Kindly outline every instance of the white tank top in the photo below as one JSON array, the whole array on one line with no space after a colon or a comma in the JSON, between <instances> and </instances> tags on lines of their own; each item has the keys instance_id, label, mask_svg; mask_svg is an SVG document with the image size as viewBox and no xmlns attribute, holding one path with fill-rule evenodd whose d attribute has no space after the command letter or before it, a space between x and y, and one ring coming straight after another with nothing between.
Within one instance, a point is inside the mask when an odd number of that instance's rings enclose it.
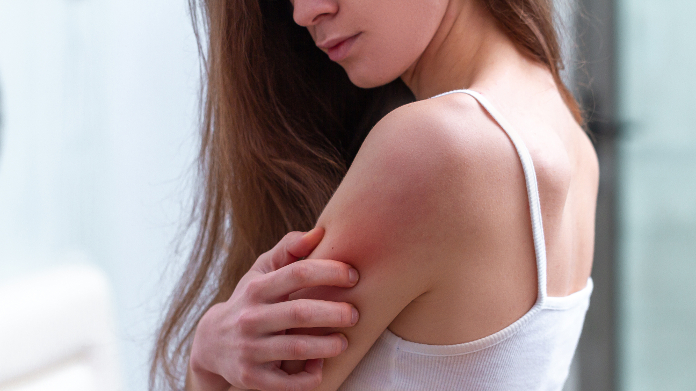
<instances>
[{"instance_id":1,"label":"white tank top","mask_svg":"<svg viewBox=\"0 0 696 391\"><path fill-rule=\"evenodd\" d=\"M538 296L535 304L522 318L500 331L475 341L453 345L429 345L406 341L386 329L339 389L343 391L398 390L428 391L455 390L562 390L580 335L593 286L591 277L584 289L565 297L548 297L546 287L546 252L537 182L531 157L524 143L510 125L490 103L479 93L469 90L456 90L438 96L459 92L468 94L477 100L507 134L514 145L522 163L528 194L538 275Z\"/></svg>"}]
</instances>

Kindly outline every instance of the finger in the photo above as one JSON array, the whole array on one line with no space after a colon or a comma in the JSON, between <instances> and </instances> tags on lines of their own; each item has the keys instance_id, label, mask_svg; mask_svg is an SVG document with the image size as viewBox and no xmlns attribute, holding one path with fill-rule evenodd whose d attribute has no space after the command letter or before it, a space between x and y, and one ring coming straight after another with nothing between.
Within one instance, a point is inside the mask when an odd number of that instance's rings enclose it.
<instances>
[{"instance_id":1,"label":"finger","mask_svg":"<svg viewBox=\"0 0 696 391\"><path fill-rule=\"evenodd\" d=\"M309 256L311 253L321 241L325 232L323 228L319 227L316 227L309 231L297 240L288 244L287 247L287 252L295 257L300 258Z\"/></svg>"},{"instance_id":2,"label":"finger","mask_svg":"<svg viewBox=\"0 0 696 391\"><path fill-rule=\"evenodd\" d=\"M320 360L315 360L317 363L312 363L309 367L305 366L305 371L293 375L289 375L281 369L271 365L269 370L264 372L257 377L253 383L249 385L255 389L267 391L285 391L289 390L304 391L309 391L314 389L320 385L322 378L321 364Z\"/></svg>"},{"instance_id":3,"label":"finger","mask_svg":"<svg viewBox=\"0 0 696 391\"><path fill-rule=\"evenodd\" d=\"M259 362L268 362L280 360L287 360L291 361L328 358L340 355L348 347L348 342L345 335L338 333L325 336L297 335L284 335L274 336L263 339L256 350L253 359Z\"/></svg>"},{"instance_id":4,"label":"finger","mask_svg":"<svg viewBox=\"0 0 696 391\"><path fill-rule=\"evenodd\" d=\"M311 374L317 374L317 372L320 376L322 373L323 366L324 362L324 358L319 358L321 359L310 359L306 362L305 367L305 371Z\"/></svg>"},{"instance_id":5,"label":"finger","mask_svg":"<svg viewBox=\"0 0 696 391\"><path fill-rule=\"evenodd\" d=\"M262 276L258 282L260 290L258 299L276 303L280 298L305 288L321 286L354 287L360 277L358 271L348 264L339 261L316 259L308 259L295 262L276 271Z\"/></svg>"},{"instance_id":6,"label":"finger","mask_svg":"<svg viewBox=\"0 0 696 391\"><path fill-rule=\"evenodd\" d=\"M306 233L300 232L291 232L287 234L270 250L262 255L259 259L258 266L265 274L279 269L300 259L309 255L322 239L324 232L323 228L317 227Z\"/></svg>"},{"instance_id":7,"label":"finger","mask_svg":"<svg viewBox=\"0 0 696 391\"><path fill-rule=\"evenodd\" d=\"M349 303L304 299L298 299L260 307L256 317L256 332L260 334L271 334L281 330L302 328L333 327L337 328L350 327L356 324L359 318L359 314L356 308Z\"/></svg>"}]
</instances>

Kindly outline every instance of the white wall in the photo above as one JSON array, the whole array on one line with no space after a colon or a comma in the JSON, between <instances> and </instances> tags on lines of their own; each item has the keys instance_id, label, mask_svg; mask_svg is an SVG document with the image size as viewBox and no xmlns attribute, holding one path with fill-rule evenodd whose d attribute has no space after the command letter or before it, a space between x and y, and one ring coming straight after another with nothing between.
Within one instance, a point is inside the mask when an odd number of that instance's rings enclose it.
<instances>
[{"instance_id":1,"label":"white wall","mask_svg":"<svg viewBox=\"0 0 696 391\"><path fill-rule=\"evenodd\" d=\"M185 0L0 0L0 108L3 121L0 139L0 282L70 261L72 253L80 253L105 270L113 286L125 388L129 390L145 390L148 357L162 303L170 290L176 268L164 275L165 266L176 259L173 246L189 200L190 169L195 156L198 61Z\"/></svg>"}]
</instances>

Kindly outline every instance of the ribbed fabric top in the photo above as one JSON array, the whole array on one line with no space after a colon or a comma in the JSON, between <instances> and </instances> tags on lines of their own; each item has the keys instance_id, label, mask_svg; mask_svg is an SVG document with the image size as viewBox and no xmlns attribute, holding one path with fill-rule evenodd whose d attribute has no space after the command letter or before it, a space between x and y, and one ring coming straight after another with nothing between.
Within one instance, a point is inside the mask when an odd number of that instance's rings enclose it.
<instances>
[{"instance_id":1,"label":"ribbed fabric top","mask_svg":"<svg viewBox=\"0 0 696 391\"><path fill-rule=\"evenodd\" d=\"M580 335L593 286L591 277L584 289L565 297L548 297L546 283L546 251L537 181L531 156L523 141L501 114L479 93L469 90L455 90L435 97L456 93L465 93L476 99L506 133L516 149L522 164L528 195L538 275L538 296L535 305L517 321L500 331L475 341L452 345L429 345L406 341L386 329L339 389L343 391L396 390L540 390L558 391L563 388Z\"/></svg>"}]
</instances>

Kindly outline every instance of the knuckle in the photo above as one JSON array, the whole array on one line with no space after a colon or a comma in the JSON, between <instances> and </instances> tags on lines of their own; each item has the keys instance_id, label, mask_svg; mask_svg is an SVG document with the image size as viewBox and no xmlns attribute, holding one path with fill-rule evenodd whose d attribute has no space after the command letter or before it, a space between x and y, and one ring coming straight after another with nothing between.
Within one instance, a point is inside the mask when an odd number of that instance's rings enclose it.
<instances>
[{"instance_id":1,"label":"knuckle","mask_svg":"<svg viewBox=\"0 0 696 391\"><path fill-rule=\"evenodd\" d=\"M333 273L334 273L333 277L338 281L348 281L349 279L349 274L350 266L349 266L345 264L341 264L339 265L335 265Z\"/></svg>"},{"instance_id":2,"label":"knuckle","mask_svg":"<svg viewBox=\"0 0 696 391\"><path fill-rule=\"evenodd\" d=\"M246 288L246 292L248 297L254 299L259 298L261 294L264 289L265 284L262 278L256 278L248 282Z\"/></svg>"},{"instance_id":3,"label":"knuckle","mask_svg":"<svg viewBox=\"0 0 696 391\"><path fill-rule=\"evenodd\" d=\"M301 283L308 281L311 275L311 269L309 265L305 263L294 263L291 272L291 276L296 282Z\"/></svg>"},{"instance_id":4,"label":"knuckle","mask_svg":"<svg viewBox=\"0 0 696 391\"><path fill-rule=\"evenodd\" d=\"M343 350L343 342L341 338L340 337L337 337L333 338L331 349L332 349L332 354L336 355L336 356L340 354Z\"/></svg>"},{"instance_id":5,"label":"knuckle","mask_svg":"<svg viewBox=\"0 0 696 391\"><path fill-rule=\"evenodd\" d=\"M250 363L253 359L256 349L256 345L248 341L242 341L237 344L237 351L239 359L242 363Z\"/></svg>"},{"instance_id":6,"label":"knuckle","mask_svg":"<svg viewBox=\"0 0 696 391\"><path fill-rule=\"evenodd\" d=\"M280 241L285 243L284 248L287 248L288 245L296 240L300 237L301 237L302 233L298 231L291 231L284 235L283 239Z\"/></svg>"},{"instance_id":7,"label":"knuckle","mask_svg":"<svg viewBox=\"0 0 696 391\"><path fill-rule=\"evenodd\" d=\"M288 353L294 358L302 358L306 356L308 349L307 342L302 339L295 339L289 343L288 349Z\"/></svg>"},{"instance_id":8,"label":"knuckle","mask_svg":"<svg viewBox=\"0 0 696 391\"><path fill-rule=\"evenodd\" d=\"M258 318L257 314L253 311L249 310L243 310L239 315L237 321L237 325L240 331L246 334L251 333L255 331L258 325Z\"/></svg>"},{"instance_id":9,"label":"knuckle","mask_svg":"<svg viewBox=\"0 0 696 391\"><path fill-rule=\"evenodd\" d=\"M299 302L292 303L291 312L291 318L295 321L297 325L304 325L309 323L313 319L312 311L311 307L303 303Z\"/></svg>"},{"instance_id":10,"label":"knuckle","mask_svg":"<svg viewBox=\"0 0 696 391\"><path fill-rule=\"evenodd\" d=\"M263 253L257 258L257 262L262 262L260 263L266 262L271 259L272 259L273 249L269 249L269 250Z\"/></svg>"},{"instance_id":11,"label":"knuckle","mask_svg":"<svg viewBox=\"0 0 696 391\"><path fill-rule=\"evenodd\" d=\"M264 258L270 256L273 252L273 248L271 248L261 254L258 258Z\"/></svg>"},{"instance_id":12,"label":"knuckle","mask_svg":"<svg viewBox=\"0 0 696 391\"><path fill-rule=\"evenodd\" d=\"M253 388L256 383L256 377L253 370L248 366L244 366L240 368L239 376L239 380L245 388Z\"/></svg>"}]
</instances>

